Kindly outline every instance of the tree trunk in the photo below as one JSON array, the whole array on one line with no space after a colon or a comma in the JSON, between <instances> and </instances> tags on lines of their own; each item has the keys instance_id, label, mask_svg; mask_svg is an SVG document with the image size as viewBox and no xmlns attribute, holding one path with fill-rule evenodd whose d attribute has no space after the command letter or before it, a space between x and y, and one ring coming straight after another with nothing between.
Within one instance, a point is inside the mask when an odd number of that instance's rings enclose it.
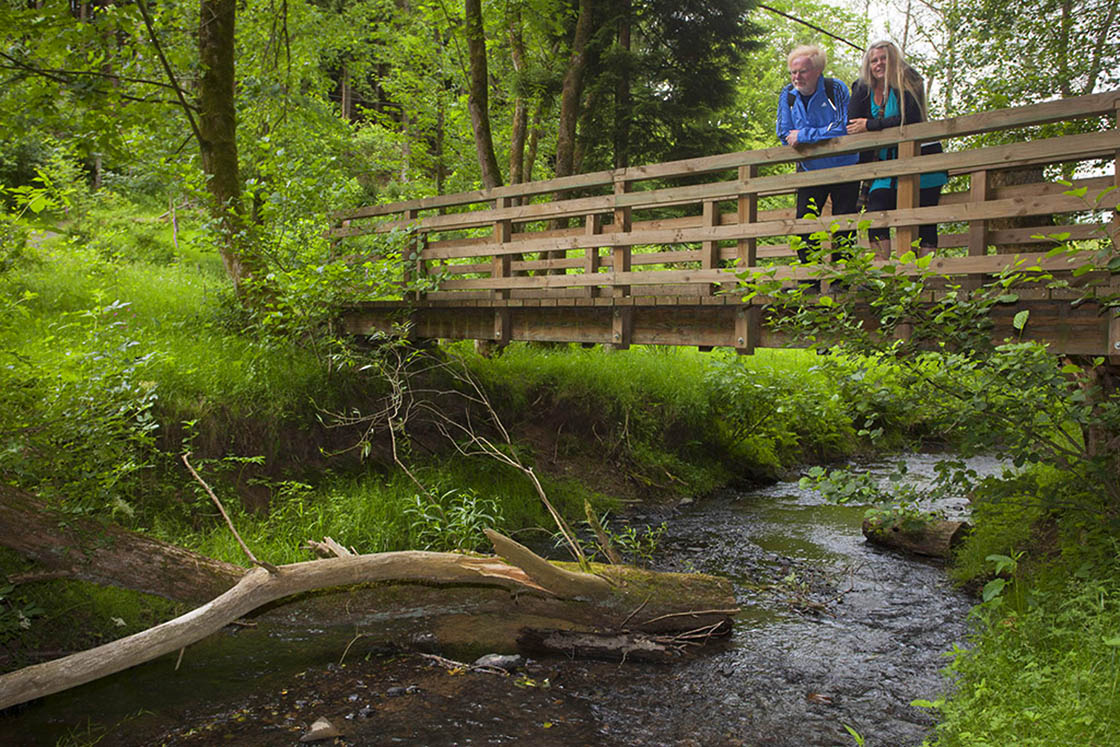
<instances>
[{"instance_id":1,"label":"tree trunk","mask_svg":"<svg viewBox=\"0 0 1120 747\"><path fill-rule=\"evenodd\" d=\"M990 186L994 188L1047 182L1043 166L1029 166L1019 168L991 171ZM1052 215L1031 215L1033 216L1012 217L992 219L988 221L988 230L996 230L1039 227L1038 233L1045 234L1044 226L1054 226L1054 219ZM1038 245L1028 244L1005 244L997 246L998 254L1013 254L1036 251Z\"/></svg>"},{"instance_id":2,"label":"tree trunk","mask_svg":"<svg viewBox=\"0 0 1120 747\"><path fill-rule=\"evenodd\" d=\"M897 522L885 522L879 517L864 519L862 527L863 534L869 542L894 549L914 554L949 559L953 549L966 537L971 528L968 523L960 521L929 520L914 526L904 525Z\"/></svg>"},{"instance_id":3,"label":"tree trunk","mask_svg":"<svg viewBox=\"0 0 1120 747\"><path fill-rule=\"evenodd\" d=\"M508 563L491 558L416 551L339 557L246 572L233 588L196 610L148 630L90 650L0 676L0 709L71 688L186 647L266 604L288 596L322 588L393 581L452 586L452 591L470 587L499 587L504 597L529 607L528 615L551 620L567 617L574 627L623 629L651 633L671 631L728 630L731 616L738 612L729 582L697 574L662 574L619 566L597 567L597 575L556 567L504 536L488 531L497 551ZM550 604L552 617L538 616Z\"/></svg>"},{"instance_id":4,"label":"tree trunk","mask_svg":"<svg viewBox=\"0 0 1120 747\"><path fill-rule=\"evenodd\" d=\"M510 44L512 65L518 80L517 89L515 93L510 145L509 170L509 184L519 184L525 180L525 149L528 130L528 107L524 89L525 62L526 58L521 22L520 6L513 6L508 22L508 33Z\"/></svg>"},{"instance_id":5,"label":"tree trunk","mask_svg":"<svg viewBox=\"0 0 1120 747\"><path fill-rule=\"evenodd\" d=\"M578 17L570 52L568 66L562 83L556 155L555 175L559 177L571 175L573 171L576 139L584 81L584 73L587 61L587 49L593 28L593 0L580 0Z\"/></svg>"},{"instance_id":6,"label":"tree trunk","mask_svg":"<svg viewBox=\"0 0 1120 747\"><path fill-rule=\"evenodd\" d=\"M614 141L614 168L625 168L629 166L629 143L632 108L629 59L627 66L621 71L615 92ZM628 54L631 48L631 0L623 0L618 30L618 46Z\"/></svg>"},{"instance_id":7,"label":"tree trunk","mask_svg":"<svg viewBox=\"0 0 1120 747\"><path fill-rule=\"evenodd\" d=\"M97 519L75 514L62 514L35 497L10 486L0 485L0 544L36 562L39 566L35 571L10 579L19 582L64 578L134 590L177 601L200 603L212 599L232 587L244 574L245 568L213 559Z\"/></svg>"},{"instance_id":8,"label":"tree trunk","mask_svg":"<svg viewBox=\"0 0 1120 747\"><path fill-rule=\"evenodd\" d=\"M468 102L474 137L484 188L501 187L502 180L493 145L488 108L488 71L485 38L482 17L481 0L465 0L465 19L470 69L470 80Z\"/></svg>"},{"instance_id":9,"label":"tree trunk","mask_svg":"<svg viewBox=\"0 0 1120 747\"><path fill-rule=\"evenodd\" d=\"M199 55L201 74L199 85L199 135L202 166L212 200L212 210L222 235L220 249L224 267L239 291L252 273L243 253L243 229L236 129L235 84L234 67L236 0L200 0Z\"/></svg>"}]
</instances>

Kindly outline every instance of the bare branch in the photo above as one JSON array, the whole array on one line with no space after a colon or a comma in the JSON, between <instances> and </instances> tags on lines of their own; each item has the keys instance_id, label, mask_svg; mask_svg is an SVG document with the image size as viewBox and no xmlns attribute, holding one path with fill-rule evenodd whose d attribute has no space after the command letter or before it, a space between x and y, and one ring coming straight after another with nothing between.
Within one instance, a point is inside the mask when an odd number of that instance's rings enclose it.
<instances>
[{"instance_id":1,"label":"bare branch","mask_svg":"<svg viewBox=\"0 0 1120 747\"><path fill-rule=\"evenodd\" d=\"M271 574L279 573L275 565L258 560L240 536L221 502L211 488L200 476L189 462L190 452L182 454L182 460L194 478L201 484L221 513L237 542L253 564L263 567Z\"/></svg>"}]
</instances>

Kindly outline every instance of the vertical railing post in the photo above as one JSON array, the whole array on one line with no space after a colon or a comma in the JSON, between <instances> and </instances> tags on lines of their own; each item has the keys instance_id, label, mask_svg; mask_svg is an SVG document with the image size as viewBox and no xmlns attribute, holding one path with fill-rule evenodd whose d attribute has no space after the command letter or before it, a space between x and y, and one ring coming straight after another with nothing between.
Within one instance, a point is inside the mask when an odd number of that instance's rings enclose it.
<instances>
[{"instance_id":1,"label":"vertical railing post","mask_svg":"<svg viewBox=\"0 0 1120 747\"><path fill-rule=\"evenodd\" d=\"M918 206L919 175L915 174L900 175L898 178L896 210L909 210ZM894 248L896 256L900 256L912 250L912 246L917 237L917 224L896 226L896 231ZM898 159L903 162L910 161L918 154L918 142L911 140L898 143Z\"/></svg>"},{"instance_id":2,"label":"vertical railing post","mask_svg":"<svg viewBox=\"0 0 1120 747\"><path fill-rule=\"evenodd\" d=\"M702 240L701 245L701 270L711 270L720 268L720 253L718 241L713 240ZM720 216L717 202L713 200L704 200L702 210L702 224L705 229L712 229L719 224ZM718 286L714 284L704 284L700 290L700 295L711 295L717 290Z\"/></svg>"},{"instance_id":3,"label":"vertical railing post","mask_svg":"<svg viewBox=\"0 0 1120 747\"><path fill-rule=\"evenodd\" d=\"M1112 308L1106 313L1110 313L1108 332L1108 362L1115 366L1120 364L1120 312ZM1116 204L1113 209L1109 231L1114 253L1120 253L1120 204ZM1114 185L1120 188L1120 151L1114 153ZM1120 103L1118 103L1115 112L1116 127L1120 128ZM1120 189L1110 194L1110 202L1119 199Z\"/></svg>"},{"instance_id":4,"label":"vertical railing post","mask_svg":"<svg viewBox=\"0 0 1120 747\"><path fill-rule=\"evenodd\" d=\"M1113 247L1113 251L1120 253L1120 204L1114 204L1109 231ZM1114 156L1114 184L1118 189L1109 194L1108 200L1115 203L1120 197L1120 150ZM1120 103L1118 103L1115 110L1115 120L1117 128L1120 128Z\"/></svg>"},{"instance_id":5,"label":"vertical railing post","mask_svg":"<svg viewBox=\"0 0 1120 747\"><path fill-rule=\"evenodd\" d=\"M583 270L586 275L591 276L596 275L601 264L600 250L599 246L587 246ZM602 230L602 214L594 213L585 216L585 235L594 236L601 234ZM599 287L590 285L585 288L584 294L588 297L595 297L599 295Z\"/></svg>"},{"instance_id":6,"label":"vertical railing post","mask_svg":"<svg viewBox=\"0 0 1120 747\"><path fill-rule=\"evenodd\" d=\"M757 223L758 215L758 195L754 191L739 195L737 203L737 216L739 225ZM737 242L737 267L754 267L757 263L757 237L740 238ZM759 174L757 163L739 167L739 180L746 185Z\"/></svg>"},{"instance_id":7,"label":"vertical railing post","mask_svg":"<svg viewBox=\"0 0 1120 747\"><path fill-rule=\"evenodd\" d=\"M631 269L632 248L630 244L616 245L612 248L612 274L629 273ZM628 238L631 228L632 215L630 206L615 206L613 213L613 219L616 232ZM624 180L615 180L614 185L614 193L617 197L630 191L630 184ZM630 296L630 285L615 285L613 291L613 297L619 297Z\"/></svg>"},{"instance_id":8,"label":"vertical railing post","mask_svg":"<svg viewBox=\"0 0 1120 747\"><path fill-rule=\"evenodd\" d=\"M988 170L974 171L970 176L969 202L974 208L982 211L982 205L990 199L991 193L991 185L990 174ZM988 223L986 219L980 218L969 222L968 245L968 256L983 256L987 254L989 239ZM968 290L975 290L983 284L980 276L970 276L965 278L962 287Z\"/></svg>"},{"instance_id":9,"label":"vertical railing post","mask_svg":"<svg viewBox=\"0 0 1120 747\"><path fill-rule=\"evenodd\" d=\"M403 279L407 289L414 281L418 272L421 253L421 236L412 232L407 242L405 249L406 255L403 262ZM404 218L409 226L416 222L419 216L419 209L411 208L404 211ZM419 299L419 294L406 291L404 298L412 297L415 301Z\"/></svg>"},{"instance_id":10,"label":"vertical railing post","mask_svg":"<svg viewBox=\"0 0 1120 747\"><path fill-rule=\"evenodd\" d=\"M505 251L511 240L512 230L512 222L508 219L497 219L493 225L493 242L499 245L500 252L494 255L492 266L491 277L495 279L511 277L511 255ZM509 289L495 288L491 293L491 299L507 299L511 296ZM509 207L511 198L498 196L495 200L494 208L499 210Z\"/></svg>"}]
</instances>

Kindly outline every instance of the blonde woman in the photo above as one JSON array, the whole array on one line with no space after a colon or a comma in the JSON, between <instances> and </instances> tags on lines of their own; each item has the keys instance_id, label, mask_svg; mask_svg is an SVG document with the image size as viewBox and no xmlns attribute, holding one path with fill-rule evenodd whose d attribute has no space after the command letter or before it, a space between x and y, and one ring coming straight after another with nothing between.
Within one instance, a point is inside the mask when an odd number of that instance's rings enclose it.
<instances>
[{"instance_id":1,"label":"blonde woman","mask_svg":"<svg viewBox=\"0 0 1120 747\"><path fill-rule=\"evenodd\" d=\"M873 43L864 55L858 79L853 83L848 112L847 134L856 134L925 121L927 113L924 85L922 77L906 63L896 45L886 40ZM897 178L878 178L869 185L867 211L893 210L897 203ZM949 178L944 171L920 175L919 207L938 205L941 189ZM889 257L890 228L877 228L869 230L869 237L878 258ZM919 236L922 253L928 253L937 248L937 224L919 226ZM862 153L860 162L897 159L897 147ZM922 154L941 152L941 144L936 142L923 145Z\"/></svg>"}]
</instances>

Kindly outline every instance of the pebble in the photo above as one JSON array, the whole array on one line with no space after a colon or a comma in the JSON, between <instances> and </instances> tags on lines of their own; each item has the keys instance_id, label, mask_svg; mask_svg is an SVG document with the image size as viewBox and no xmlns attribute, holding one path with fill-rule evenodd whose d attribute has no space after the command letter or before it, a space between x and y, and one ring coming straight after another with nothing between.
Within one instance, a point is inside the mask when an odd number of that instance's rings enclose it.
<instances>
[{"instance_id":1,"label":"pebble","mask_svg":"<svg viewBox=\"0 0 1120 747\"><path fill-rule=\"evenodd\" d=\"M300 738L300 743L308 743L332 738L341 736L341 732L326 718L318 718L313 722L309 731Z\"/></svg>"},{"instance_id":2,"label":"pebble","mask_svg":"<svg viewBox=\"0 0 1120 747\"><path fill-rule=\"evenodd\" d=\"M506 670L516 669L524 664L524 658L518 655L507 655L492 653L481 656L473 662L472 667L480 667L498 668Z\"/></svg>"}]
</instances>

